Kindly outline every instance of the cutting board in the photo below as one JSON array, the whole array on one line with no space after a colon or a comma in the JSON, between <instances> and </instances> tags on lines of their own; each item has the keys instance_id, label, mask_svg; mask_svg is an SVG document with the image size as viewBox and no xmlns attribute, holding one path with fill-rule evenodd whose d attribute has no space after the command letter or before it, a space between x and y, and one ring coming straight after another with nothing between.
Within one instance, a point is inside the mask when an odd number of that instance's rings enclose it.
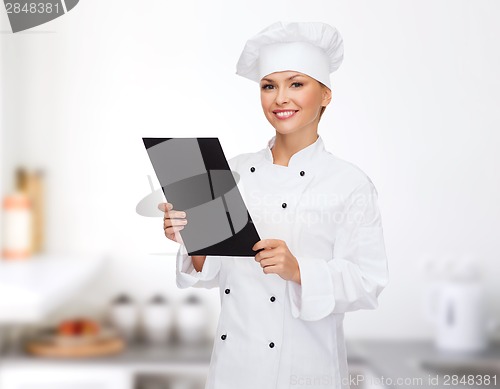
<instances>
[{"instance_id":1,"label":"cutting board","mask_svg":"<svg viewBox=\"0 0 500 389\"><path fill-rule=\"evenodd\" d=\"M61 344L54 342L32 340L27 342L25 346L27 352L35 356L61 358L81 358L103 356L116 354L122 351L125 347L125 343L120 337L115 337L86 343L74 344Z\"/></svg>"}]
</instances>

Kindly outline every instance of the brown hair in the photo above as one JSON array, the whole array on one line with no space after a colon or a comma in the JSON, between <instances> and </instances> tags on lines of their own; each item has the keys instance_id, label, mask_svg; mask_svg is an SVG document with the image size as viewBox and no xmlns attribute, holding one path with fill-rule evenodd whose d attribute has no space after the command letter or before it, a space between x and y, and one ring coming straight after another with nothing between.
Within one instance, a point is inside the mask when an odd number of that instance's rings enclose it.
<instances>
[{"instance_id":1,"label":"brown hair","mask_svg":"<svg viewBox=\"0 0 500 389\"><path fill-rule=\"evenodd\" d=\"M322 106L321 109L318 122L321 120L321 116L322 116L326 108L326 106Z\"/></svg>"},{"instance_id":2,"label":"brown hair","mask_svg":"<svg viewBox=\"0 0 500 389\"><path fill-rule=\"evenodd\" d=\"M323 114L326 108L326 106L322 106L321 109L318 122L319 124L319 120L320 121ZM330 89L327 86L319 81L318 82L322 88L326 88Z\"/></svg>"}]
</instances>

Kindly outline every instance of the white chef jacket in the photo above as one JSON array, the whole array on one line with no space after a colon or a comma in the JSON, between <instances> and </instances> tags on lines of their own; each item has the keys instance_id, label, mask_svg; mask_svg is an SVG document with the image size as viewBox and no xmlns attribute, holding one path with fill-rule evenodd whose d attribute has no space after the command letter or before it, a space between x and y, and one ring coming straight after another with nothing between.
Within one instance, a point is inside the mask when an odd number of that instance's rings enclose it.
<instances>
[{"instance_id":1,"label":"white chef jacket","mask_svg":"<svg viewBox=\"0 0 500 389\"><path fill-rule=\"evenodd\" d=\"M273 164L272 148L276 139L273 135L266 148L258 152L241 154L228 161L235 178L239 177L238 186L261 239L284 239L290 251L297 259L300 270L301 284L283 279L277 274L265 274L254 257L231 257L207 256L201 273L196 271L184 245L180 245L176 263L176 281L179 288L196 287L209 288L220 287L221 310L205 389L226 389L349 388L347 361L343 328L344 313L360 309L374 309L378 306L377 298L388 282L388 269L376 189L366 174L354 165L337 157L326 150L322 139L319 135L315 142L292 155L287 166Z\"/></svg>"}]
</instances>

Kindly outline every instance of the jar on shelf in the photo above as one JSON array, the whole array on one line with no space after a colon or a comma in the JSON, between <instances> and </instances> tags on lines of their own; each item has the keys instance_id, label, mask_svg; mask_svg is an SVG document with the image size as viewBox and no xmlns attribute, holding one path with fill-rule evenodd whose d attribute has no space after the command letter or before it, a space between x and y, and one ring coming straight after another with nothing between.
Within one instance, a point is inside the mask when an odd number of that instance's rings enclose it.
<instances>
[{"instance_id":1,"label":"jar on shelf","mask_svg":"<svg viewBox=\"0 0 500 389\"><path fill-rule=\"evenodd\" d=\"M32 219L31 202L27 194L20 192L15 192L4 197L3 202L3 224L2 229L3 233L2 240L3 244L2 251L2 257L7 260L26 259L31 256L32 230Z\"/></svg>"},{"instance_id":2,"label":"jar on shelf","mask_svg":"<svg viewBox=\"0 0 500 389\"><path fill-rule=\"evenodd\" d=\"M180 342L188 344L194 344L201 343L207 339L207 316L208 312L207 308L201 299L195 295L191 295L184 299L181 303L177 310L176 320L177 322L177 332Z\"/></svg>"},{"instance_id":3,"label":"jar on shelf","mask_svg":"<svg viewBox=\"0 0 500 389\"><path fill-rule=\"evenodd\" d=\"M28 195L31 202L32 223L31 242L31 250L32 254L36 254L42 252L44 247L45 222L44 207L44 171L39 169L32 171L23 171L23 175L18 178L18 190Z\"/></svg>"},{"instance_id":4,"label":"jar on shelf","mask_svg":"<svg viewBox=\"0 0 500 389\"><path fill-rule=\"evenodd\" d=\"M155 344L165 344L170 340L173 323L173 314L170 302L163 296L158 294L150 299L143 307L142 314L142 321L145 339L150 343Z\"/></svg>"},{"instance_id":5,"label":"jar on shelf","mask_svg":"<svg viewBox=\"0 0 500 389\"><path fill-rule=\"evenodd\" d=\"M127 341L133 341L135 340L138 323L138 313L136 304L127 294L121 294L112 301L110 312L110 317L112 324L123 337Z\"/></svg>"}]
</instances>

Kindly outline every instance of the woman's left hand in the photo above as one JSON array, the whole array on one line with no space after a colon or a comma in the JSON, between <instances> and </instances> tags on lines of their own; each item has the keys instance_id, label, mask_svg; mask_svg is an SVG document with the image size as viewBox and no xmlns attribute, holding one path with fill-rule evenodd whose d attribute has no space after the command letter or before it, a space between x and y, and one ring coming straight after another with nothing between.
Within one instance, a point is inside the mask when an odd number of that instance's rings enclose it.
<instances>
[{"instance_id":1,"label":"woman's left hand","mask_svg":"<svg viewBox=\"0 0 500 389\"><path fill-rule=\"evenodd\" d=\"M255 251L260 249L264 249L255 255L255 260L260 263L264 273L269 274L271 273L278 274L282 279L294 281L300 284L300 271L297 259L292 254L288 248L287 244L283 240L275 239L263 239L256 243L252 248Z\"/></svg>"}]
</instances>

